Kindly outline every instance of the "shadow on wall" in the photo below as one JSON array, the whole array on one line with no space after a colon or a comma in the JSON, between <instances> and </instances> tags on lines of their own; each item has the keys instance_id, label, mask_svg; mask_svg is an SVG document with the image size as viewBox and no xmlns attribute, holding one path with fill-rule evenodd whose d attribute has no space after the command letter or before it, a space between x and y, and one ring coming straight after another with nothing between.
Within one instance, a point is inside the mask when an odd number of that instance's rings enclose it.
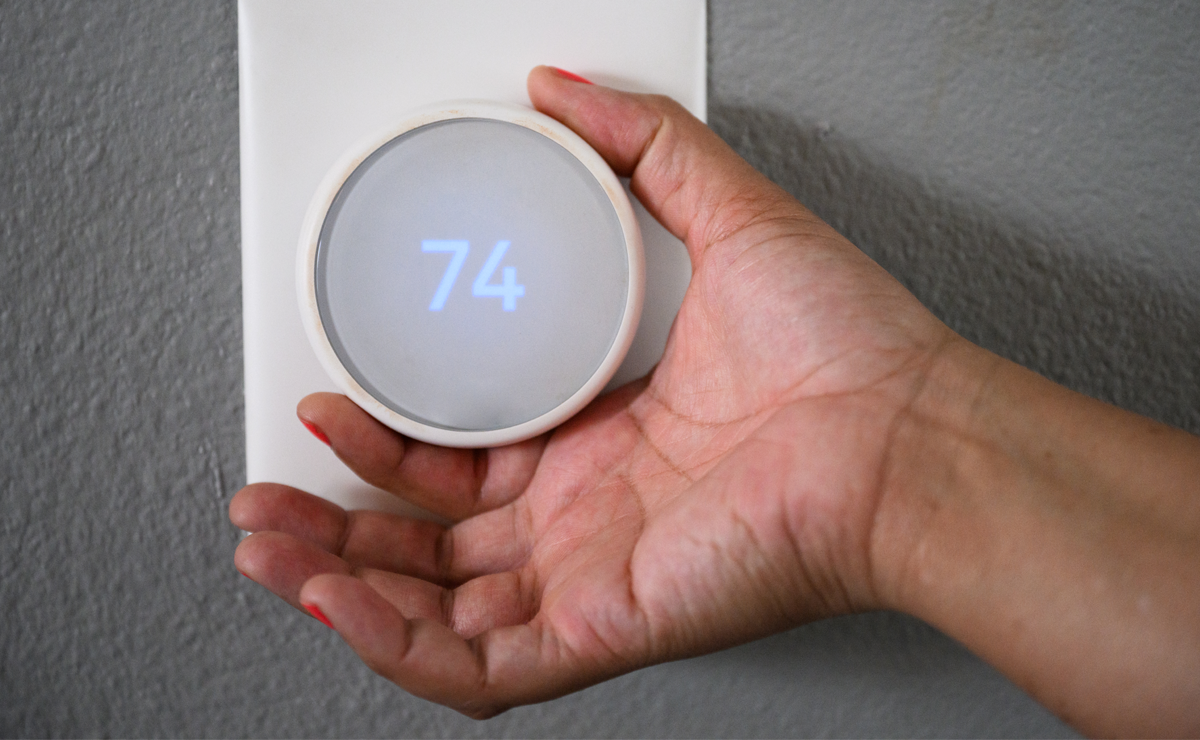
<instances>
[{"instance_id":1,"label":"shadow on wall","mask_svg":"<svg viewBox=\"0 0 1200 740\"><path fill-rule=\"evenodd\" d=\"M964 337L1078 391L1200 435L1200 291L1116 259L1087 253L1087 245L1017 224L1004 223L983 209L937 191L936 185L871 162L863 151L824 127L805 124L776 113L712 102L708 122L743 157L845 235L910 289L929 309Z\"/></svg>"}]
</instances>

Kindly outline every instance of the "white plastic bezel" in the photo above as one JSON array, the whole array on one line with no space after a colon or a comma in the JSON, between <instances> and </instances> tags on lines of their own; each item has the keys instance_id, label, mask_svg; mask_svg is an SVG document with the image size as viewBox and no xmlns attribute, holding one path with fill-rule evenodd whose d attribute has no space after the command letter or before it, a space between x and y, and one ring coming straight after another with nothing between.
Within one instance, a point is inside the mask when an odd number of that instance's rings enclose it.
<instances>
[{"instance_id":1,"label":"white plastic bezel","mask_svg":"<svg viewBox=\"0 0 1200 740\"><path fill-rule=\"evenodd\" d=\"M645 266L642 240L635 213L624 188L604 159L573 131L552 118L526 107L488 101L464 100L441 103L418 110L396 126L370 138L346 153L331 169L318 188L308 208L302 225L297 266L297 291L304 328L318 360L335 384L353 401L386 426L415 439L448 447L475 448L500 446L526 440L554 428L584 408L599 394L619 367L633 341L642 310L645 285ZM459 430L430 425L402 415L375 398L359 384L341 362L327 336L319 311L316 293L316 261L319 238L329 209L346 180L366 158L380 147L406 132L437 122L463 118L490 119L519 125L542 135L564 148L582 163L604 189L618 217L626 247L629 283L622 321L607 354L589 379L563 403L536 418L511 427L481 431Z\"/></svg>"}]
</instances>

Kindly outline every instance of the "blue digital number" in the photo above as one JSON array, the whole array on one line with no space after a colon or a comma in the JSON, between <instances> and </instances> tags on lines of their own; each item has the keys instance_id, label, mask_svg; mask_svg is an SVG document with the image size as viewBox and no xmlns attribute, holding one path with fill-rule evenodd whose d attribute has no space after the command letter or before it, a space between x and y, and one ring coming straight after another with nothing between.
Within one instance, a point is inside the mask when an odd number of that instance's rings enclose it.
<instances>
[{"instance_id":1,"label":"blue digital number","mask_svg":"<svg viewBox=\"0 0 1200 740\"><path fill-rule=\"evenodd\" d=\"M510 245L510 241L502 240L497 242L488 258L473 283L472 292L475 297L502 297L502 308L506 311L516 311L516 298L526 295L524 286L516 283L516 267L503 267L502 282L493 286L490 282ZM467 258L469 251L469 242L461 240L422 240L422 252L449 252L454 253L429 306L430 312L442 310Z\"/></svg>"},{"instance_id":2,"label":"blue digital number","mask_svg":"<svg viewBox=\"0 0 1200 740\"><path fill-rule=\"evenodd\" d=\"M429 306L429 311L439 311L443 309L450 292L459 274L469 252L469 242L458 240L422 240L422 252L450 252L454 253Z\"/></svg>"},{"instance_id":3,"label":"blue digital number","mask_svg":"<svg viewBox=\"0 0 1200 740\"><path fill-rule=\"evenodd\" d=\"M483 267L473 282L473 295L479 297L501 297L503 310L508 311L516 311L516 298L524 296L525 292L524 286L516 284L516 267L504 267L502 283L498 285L490 284L491 279L510 245L509 241L503 240L497 242Z\"/></svg>"}]
</instances>

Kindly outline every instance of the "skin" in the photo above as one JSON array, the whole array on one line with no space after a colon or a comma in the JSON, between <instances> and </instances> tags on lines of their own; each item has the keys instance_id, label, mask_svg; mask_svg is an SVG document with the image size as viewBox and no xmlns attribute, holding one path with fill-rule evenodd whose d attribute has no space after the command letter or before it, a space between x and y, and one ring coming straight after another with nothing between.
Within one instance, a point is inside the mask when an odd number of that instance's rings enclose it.
<instances>
[{"instance_id":1,"label":"skin","mask_svg":"<svg viewBox=\"0 0 1200 740\"><path fill-rule=\"evenodd\" d=\"M482 719L516 705L546 700L649 664L711 652L827 616L890 608L917 615L968 646L1077 728L1089 734L1200 735L1200 439L1072 392L961 339L858 249L740 159L718 137L671 100L585 84L541 66L528 79L533 105L574 129L604 156L656 218L687 244L694 275L660 364L649 377L604 397L551 434L508 447L476 451L439 448L398 436L341 396L319 393L302 400L297 415L326 434L333 451L362 478L442 517L449 526L376 512L346 511L297 489L261 482L239 491L229 510L233 523L251 532L234 555L237 568L293 605L316 608L370 667L412 693Z\"/></svg>"}]
</instances>

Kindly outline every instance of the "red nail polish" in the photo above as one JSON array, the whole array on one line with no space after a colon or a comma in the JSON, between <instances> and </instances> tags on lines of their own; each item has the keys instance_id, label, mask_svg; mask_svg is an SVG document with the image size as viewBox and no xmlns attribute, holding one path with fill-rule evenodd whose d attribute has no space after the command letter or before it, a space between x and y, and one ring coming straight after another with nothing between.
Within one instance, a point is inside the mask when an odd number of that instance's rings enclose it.
<instances>
[{"instance_id":1,"label":"red nail polish","mask_svg":"<svg viewBox=\"0 0 1200 740\"><path fill-rule=\"evenodd\" d=\"M550 67L554 72L560 76L573 81L592 85L593 83L589 80L583 77L557 67Z\"/></svg>"},{"instance_id":2,"label":"red nail polish","mask_svg":"<svg viewBox=\"0 0 1200 740\"><path fill-rule=\"evenodd\" d=\"M316 619L331 629L335 629L332 624L316 605L304 604L303 605L312 615Z\"/></svg>"},{"instance_id":3,"label":"red nail polish","mask_svg":"<svg viewBox=\"0 0 1200 740\"><path fill-rule=\"evenodd\" d=\"M330 445L330 439L314 424L305 420L301 420L306 429L311 433L319 440L326 445Z\"/></svg>"},{"instance_id":4,"label":"red nail polish","mask_svg":"<svg viewBox=\"0 0 1200 740\"><path fill-rule=\"evenodd\" d=\"M243 572L239 570L238 572L243 576L253 581L254 580L244 572Z\"/></svg>"}]
</instances>

